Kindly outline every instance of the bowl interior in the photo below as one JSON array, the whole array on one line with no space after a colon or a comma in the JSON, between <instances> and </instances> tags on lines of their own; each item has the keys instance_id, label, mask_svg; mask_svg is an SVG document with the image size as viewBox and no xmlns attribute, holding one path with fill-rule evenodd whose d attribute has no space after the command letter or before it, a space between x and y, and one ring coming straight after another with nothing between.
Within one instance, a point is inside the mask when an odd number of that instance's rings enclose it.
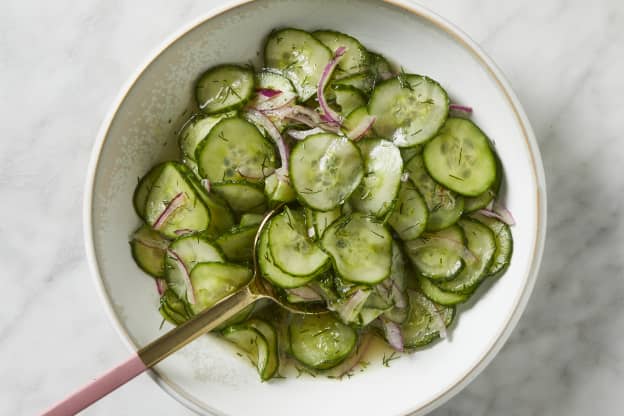
<instances>
[{"instance_id":1,"label":"bowl interior","mask_svg":"<svg viewBox=\"0 0 624 416\"><path fill-rule=\"evenodd\" d=\"M452 331L452 339L392 362L390 368L383 367L379 356L366 371L344 381L304 377L260 383L254 369L221 341L211 336L203 337L156 367L157 380L183 402L199 411L228 415L248 414L250 408L258 415L399 415L412 411L423 412L458 390L483 368L508 335L528 297L538 265L544 226L543 188L540 160L527 122L505 85L467 39L436 17L412 5L411 12L397 5L371 0L263 0L234 7L199 24L165 48L141 73L120 103L101 139L99 157L94 160L92 189L87 189L87 246L97 278L101 280L104 297L123 336L132 344L140 347L162 334L158 303L154 282L135 266L126 243L139 222L130 203L138 179L156 162L178 157L175 131L190 114L193 82L201 72L216 63L258 61L264 37L275 27L293 26L308 29L329 28L346 32L360 39L369 49L381 53L410 72L426 74L440 82L454 102L474 107L473 120L492 138L505 169L505 202L515 216L518 225L513 228L514 254L510 269L503 278L480 290L478 303L459 307L459 318Z\"/></svg>"}]
</instances>

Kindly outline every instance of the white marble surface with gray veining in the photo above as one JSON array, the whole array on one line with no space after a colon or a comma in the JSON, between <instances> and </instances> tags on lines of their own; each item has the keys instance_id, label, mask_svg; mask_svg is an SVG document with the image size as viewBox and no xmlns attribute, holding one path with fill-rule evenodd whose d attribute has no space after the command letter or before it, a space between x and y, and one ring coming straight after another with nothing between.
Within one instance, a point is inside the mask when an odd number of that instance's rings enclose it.
<instances>
[{"instance_id":1,"label":"white marble surface with gray veining","mask_svg":"<svg viewBox=\"0 0 624 416\"><path fill-rule=\"evenodd\" d=\"M422 3L462 27L492 56L506 74L524 106L537 134L544 161L549 193L549 220L547 244L540 278L526 312L504 349L484 372L462 392L432 414L436 416L506 415L620 415L624 410L624 142L624 1L539 0L506 2L495 0L427 0ZM0 9L0 277L3 289L0 329L0 415L31 415L124 358L128 353L105 315L86 265L82 242L81 203L87 161L98 127L121 86L145 57L175 30L213 7L215 1L145 1L97 0L69 1L1 0ZM85 411L89 415L191 415L144 375Z\"/></svg>"}]
</instances>

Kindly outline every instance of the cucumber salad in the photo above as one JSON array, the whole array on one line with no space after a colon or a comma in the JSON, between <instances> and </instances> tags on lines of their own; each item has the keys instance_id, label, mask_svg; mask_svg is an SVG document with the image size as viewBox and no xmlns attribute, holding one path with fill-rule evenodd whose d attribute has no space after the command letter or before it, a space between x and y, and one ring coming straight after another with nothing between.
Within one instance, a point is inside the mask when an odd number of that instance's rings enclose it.
<instances>
[{"instance_id":1,"label":"cucumber salad","mask_svg":"<svg viewBox=\"0 0 624 416\"><path fill-rule=\"evenodd\" d=\"M285 363L293 363L301 371L341 378L363 362L362 357L372 337L382 338L395 352L411 352L447 335L457 313L456 306L469 300L483 281L503 275L512 256L512 216L497 200L503 171L490 139L471 119L472 108L451 104L446 91L432 78L395 69L383 56L365 48L356 38L331 30L309 32L289 28L272 31L264 42L262 70L247 64L223 64L208 69L195 83L196 112L178 133L181 159L156 165L140 179L133 197L134 209L143 222L130 241L132 255L140 269L156 279L162 317L176 326L251 282L255 255L262 278L271 284L284 302L321 304L330 312L317 315L292 314L279 306L262 302L248 307L214 332L234 344L251 359L263 381L280 376ZM254 240L264 215L277 206L283 207L262 229L254 251Z\"/></svg>"}]
</instances>

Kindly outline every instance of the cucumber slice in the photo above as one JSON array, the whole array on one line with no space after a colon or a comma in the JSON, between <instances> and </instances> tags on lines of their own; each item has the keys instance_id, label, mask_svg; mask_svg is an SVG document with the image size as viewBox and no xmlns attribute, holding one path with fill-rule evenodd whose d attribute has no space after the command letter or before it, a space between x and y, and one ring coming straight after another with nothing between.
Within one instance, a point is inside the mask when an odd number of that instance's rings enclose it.
<instances>
[{"instance_id":1,"label":"cucumber slice","mask_svg":"<svg viewBox=\"0 0 624 416\"><path fill-rule=\"evenodd\" d=\"M265 176L275 169L275 152L271 143L267 141L253 124L239 117L225 118L215 125L207 136L199 145L196 150L196 158L201 176L206 178L214 183L221 182L246 180L250 182L262 182Z\"/></svg>"},{"instance_id":2,"label":"cucumber slice","mask_svg":"<svg viewBox=\"0 0 624 416\"><path fill-rule=\"evenodd\" d=\"M252 225L235 227L217 238L215 242L223 252L226 259L233 262L251 262L253 258L253 244L258 228L258 224L254 224Z\"/></svg>"},{"instance_id":3,"label":"cucumber slice","mask_svg":"<svg viewBox=\"0 0 624 416\"><path fill-rule=\"evenodd\" d=\"M324 45L309 33L296 29L284 29L271 32L264 47L264 58L266 67L278 69L291 81L297 92L300 100L304 102L316 94L317 86L324 69L332 57L332 52Z\"/></svg>"},{"instance_id":4,"label":"cucumber slice","mask_svg":"<svg viewBox=\"0 0 624 416\"><path fill-rule=\"evenodd\" d=\"M489 140L481 130L470 120L459 118L449 118L437 136L426 145L423 152L423 157L427 170L433 179L450 189L465 196L477 196L488 190L496 182L497 172L496 160L490 146Z\"/></svg>"},{"instance_id":5,"label":"cucumber slice","mask_svg":"<svg viewBox=\"0 0 624 416\"><path fill-rule=\"evenodd\" d=\"M368 72L362 72L364 73L359 73L348 76L335 81L331 85L334 87L345 86L349 86L355 88L364 94L369 94L374 86L375 80L375 76Z\"/></svg>"},{"instance_id":6,"label":"cucumber slice","mask_svg":"<svg viewBox=\"0 0 624 416\"><path fill-rule=\"evenodd\" d=\"M363 122L363 119L369 116L367 108L364 106L354 109L346 118L345 118L341 127L343 133L346 135L353 130ZM369 129L361 138L368 138L373 137L372 129Z\"/></svg>"},{"instance_id":7,"label":"cucumber slice","mask_svg":"<svg viewBox=\"0 0 624 416\"><path fill-rule=\"evenodd\" d=\"M330 314L312 315L299 315L294 315L289 327L290 348L293 355L298 361L307 366L319 370L329 369L337 365L350 355L354 349L358 338L357 333L350 327L342 323Z\"/></svg>"},{"instance_id":8,"label":"cucumber slice","mask_svg":"<svg viewBox=\"0 0 624 416\"><path fill-rule=\"evenodd\" d=\"M242 215L239 224L240 227L243 227L253 225L259 225L262 221L264 217L264 215L258 214L247 213Z\"/></svg>"},{"instance_id":9,"label":"cucumber slice","mask_svg":"<svg viewBox=\"0 0 624 416\"><path fill-rule=\"evenodd\" d=\"M488 270L493 261L496 245L494 234L488 227L475 220L467 219L462 219L458 223L464 232L467 242L466 247L477 258L470 262L466 262L466 266L457 276L450 280L438 283L439 288L447 292L466 294L471 294L488 274Z\"/></svg>"},{"instance_id":10,"label":"cucumber slice","mask_svg":"<svg viewBox=\"0 0 624 416\"><path fill-rule=\"evenodd\" d=\"M133 204L135 211L140 218L145 218L145 208L149 194L152 189L154 184L159 177L163 169L168 164L162 163L153 167L144 177L139 179L133 195Z\"/></svg>"},{"instance_id":11,"label":"cucumber slice","mask_svg":"<svg viewBox=\"0 0 624 416\"><path fill-rule=\"evenodd\" d=\"M418 280L419 286L424 295L431 300L441 305L450 306L465 302L471 295L456 293L446 292L442 290L427 278L420 276Z\"/></svg>"},{"instance_id":12,"label":"cucumber slice","mask_svg":"<svg viewBox=\"0 0 624 416\"><path fill-rule=\"evenodd\" d=\"M188 300L188 294L191 289L188 285L188 281L190 273L198 262L219 262L223 261L223 256L219 248L205 238L199 235L190 235L177 239L172 243L167 251L165 258L165 277L168 287L175 292L177 296L184 300Z\"/></svg>"},{"instance_id":13,"label":"cucumber slice","mask_svg":"<svg viewBox=\"0 0 624 416\"><path fill-rule=\"evenodd\" d=\"M423 147L422 145L417 145L412 147L406 148L401 148L401 154L403 159L405 163L409 162L412 158L422 153Z\"/></svg>"},{"instance_id":14,"label":"cucumber slice","mask_svg":"<svg viewBox=\"0 0 624 416\"><path fill-rule=\"evenodd\" d=\"M343 116L347 116L355 109L366 105L366 99L362 92L353 87L345 85L337 85L333 87L336 105L340 108L339 111Z\"/></svg>"},{"instance_id":15,"label":"cucumber slice","mask_svg":"<svg viewBox=\"0 0 624 416\"><path fill-rule=\"evenodd\" d=\"M493 257L492 263L486 273L491 276L496 275L500 275L506 270L510 263L513 250L513 239L510 227L506 224L494 218L487 217L481 214L476 213L471 215L471 218L473 218L485 225L493 232L496 242L496 248Z\"/></svg>"},{"instance_id":16,"label":"cucumber slice","mask_svg":"<svg viewBox=\"0 0 624 416\"><path fill-rule=\"evenodd\" d=\"M339 32L327 30L313 31L313 36L320 40L334 54L339 47L345 47L346 51L339 62L334 74L334 79L339 79L349 75L367 71L369 64L369 55L367 50L358 40L348 35Z\"/></svg>"},{"instance_id":17,"label":"cucumber slice","mask_svg":"<svg viewBox=\"0 0 624 416\"><path fill-rule=\"evenodd\" d=\"M306 208L306 212L308 220L308 227L313 227L315 235L319 240L322 237L326 229L335 221L340 218L342 214L340 208L337 208L333 210L324 212L322 211L318 211Z\"/></svg>"},{"instance_id":18,"label":"cucumber slice","mask_svg":"<svg viewBox=\"0 0 624 416\"><path fill-rule=\"evenodd\" d=\"M275 286L287 289L288 288L293 288L305 285L315 277L314 275L302 277L293 276L284 272L278 267L275 264L269 248L269 236L268 227L265 227L260 236L257 249L257 254L258 264L263 277Z\"/></svg>"},{"instance_id":19,"label":"cucumber slice","mask_svg":"<svg viewBox=\"0 0 624 416\"><path fill-rule=\"evenodd\" d=\"M464 269L465 262L469 261L465 259L465 241L464 234L461 228L455 225L434 233L427 233L418 239L409 241L405 243L406 252L412 263L420 274L430 279L438 281L451 279Z\"/></svg>"},{"instance_id":20,"label":"cucumber slice","mask_svg":"<svg viewBox=\"0 0 624 416\"><path fill-rule=\"evenodd\" d=\"M481 194L474 197L468 197L464 198L465 202L464 207L464 213L470 213L486 207L495 199L500 189L503 175L502 176L503 169L502 164L498 156L494 153L497 169L497 173L495 182L488 190Z\"/></svg>"},{"instance_id":21,"label":"cucumber slice","mask_svg":"<svg viewBox=\"0 0 624 416\"><path fill-rule=\"evenodd\" d=\"M154 231L147 225L143 225L133 234L133 238L130 242L132 256L138 266L146 273L153 277L159 278L164 276L164 266L165 252L169 242L161 236L158 232Z\"/></svg>"},{"instance_id":22,"label":"cucumber slice","mask_svg":"<svg viewBox=\"0 0 624 416\"><path fill-rule=\"evenodd\" d=\"M404 168L408 173L409 178L414 184L425 200L429 211L427 226L427 230L432 231L440 230L448 227L456 223L463 213L464 199L460 196L434 181L429 175L425 169L422 156L418 155L411 158Z\"/></svg>"},{"instance_id":23,"label":"cucumber slice","mask_svg":"<svg viewBox=\"0 0 624 416\"><path fill-rule=\"evenodd\" d=\"M269 247L274 264L286 273L295 276L306 276L317 275L324 270L329 263L329 257L315 242L308 238L307 231L303 214L299 211L292 211L286 208L285 211L272 218L268 227L269 237Z\"/></svg>"},{"instance_id":24,"label":"cucumber slice","mask_svg":"<svg viewBox=\"0 0 624 416\"><path fill-rule=\"evenodd\" d=\"M399 149L390 142L379 139L368 139L357 142L364 160L365 174L359 186L352 194L350 200L354 208L358 211L380 217L384 216L393 206L399 192L403 167L403 162Z\"/></svg>"},{"instance_id":25,"label":"cucumber slice","mask_svg":"<svg viewBox=\"0 0 624 416\"><path fill-rule=\"evenodd\" d=\"M163 294L160 301L159 311L163 317L165 319L174 325L180 325L190 319L191 313L188 309L186 304L176 295L174 291L167 289Z\"/></svg>"},{"instance_id":26,"label":"cucumber slice","mask_svg":"<svg viewBox=\"0 0 624 416\"><path fill-rule=\"evenodd\" d=\"M428 211L427 206L423 198L415 186L409 181L401 183L397 201L387 222L395 231L402 240L407 241L418 238L424 231L426 227L428 219Z\"/></svg>"},{"instance_id":27,"label":"cucumber slice","mask_svg":"<svg viewBox=\"0 0 624 416\"><path fill-rule=\"evenodd\" d=\"M209 114L213 114L241 108L252 96L254 92L254 74L252 68L235 65L219 65L208 70L198 79L195 89L195 95L198 106L202 112Z\"/></svg>"},{"instance_id":28,"label":"cucumber slice","mask_svg":"<svg viewBox=\"0 0 624 416\"><path fill-rule=\"evenodd\" d=\"M230 209L225 201L220 196L213 192L207 192L206 188L202 185L195 175L186 166L180 165L180 169L185 175L195 190L196 194L209 211L211 220L208 227L205 232L206 234L214 237L231 228L234 223L234 217Z\"/></svg>"},{"instance_id":29,"label":"cucumber slice","mask_svg":"<svg viewBox=\"0 0 624 416\"><path fill-rule=\"evenodd\" d=\"M368 106L369 113L377 118L373 128L379 136L393 141L397 147L409 147L425 142L435 136L438 131L443 125L447 118L449 101L447 94L437 82L425 76L403 74L398 77L377 84L372 93Z\"/></svg>"},{"instance_id":30,"label":"cucumber slice","mask_svg":"<svg viewBox=\"0 0 624 416\"><path fill-rule=\"evenodd\" d=\"M227 340L233 343L247 355L252 363L256 367L260 377L264 380L263 375L270 373L268 371L271 352L268 341L260 331L244 323L227 327L222 332L222 336Z\"/></svg>"},{"instance_id":31,"label":"cucumber slice","mask_svg":"<svg viewBox=\"0 0 624 416\"><path fill-rule=\"evenodd\" d=\"M226 200L233 211L239 214L248 213L263 214L267 209L267 201L261 186L245 181L238 181L236 182L228 182L212 184L212 190Z\"/></svg>"},{"instance_id":32,"label":"cucumber slice","mask_svg":"<svg viewBox=\"0 0 624 416\"><path fill-rule=\"evenodd\" d=\"M246 322L246 325L253 328L262 334L267 342L269 349L267 364L260 373L262 380L267 380L273 377L277 371L279 366L278 336L274 327L268 322L258 319L252 319Z\"/></svg>"},{"instance_id":33,"label":"cucumber slice","mask_svg":"<svg viewBox=\"0 0 624 416\"><path fill-rule=\"evenodd\" d=\"M368 52L371 60L370 68L376 82L388 79L394 77L394 71L391 64L388 61L388 60L381 55L376 53Z\"/></svg>"},{"instance_id":34,"label":"cucumber slice","mask_svg":"<svg viewBox=\"0 0 624 416\"><path fill-rule=\"evenodd\" d=\"M221 299L233 293L251 281L252 277L252 270L247 267L231 263L213 262L203 262L197 264L192 270L190 274L190 279L192 283L196 301L191 307L194 312L198 313L207 308L211 307Z\"/></svg>"},{"instance_id":35,"label":"cucumber slice","mask_svg":"<svg viewBox=\"0 0 624 416\"><path fill-rule=\"evenodd\" d=\"M259 110L267 110L283 106L293 101L297 98L297 93L291 82L277 71L269 69L263 69L256 74L256 90L272 90L279 93L270 97L266 97L262 93L257 91L254 97L250 103L250 106Z\"/></svg>"},{"instance_id":36,"label":"cucumber slice","mask_svg":"<svg viewBox=\"0 0 624 416\"><path fill-rule=\"evenodd\" d=\"M280 179L275 172L265 179L265 189L264 191L266 195L268 200L274 204L277 203L284 202L288 203L293 201L297 198L294 190L288 181Z\"/></svg>"},{"instance_id":37,"label":"cucumber slice","mask_svg":"<svg viewBox=\"0 0 624 416\"><path fill-rule=\"evenodd\" d=\"M335 269L339 275L347 281L369 285L376 284L388 277L391 269L392 253L392 238L386 227L379 222L359 212L343 217L334 222L325 232L321 241L323 249L329 253L332 258Z\"/></svg>"},{"instance_id":38,"label":"cucumber slice","mask_svg":"<svg viewBox=\"0 0 624 416\"><path fill-rule=\"evenodd\" d=\"M235 112L229 112L227 113L217 114L210 116L203 114L197 114L190 119L185 125L180 134L179 139L179 145L184 157L195 161L195 151L198 145L208 134L215 125L224 118L235 116Z\"/></svg>"},{"instance_id":39,"label":"cucumber slice","mask_svg":"<svg viewBox=\"0 0 624 416\"><path fill-rule=\"evenodd\" d=\"M207 228L211 220L210 214L206 207L198 198L193 187L181 170L182 165L174 162L167 162L162 168L158 177L153 183L145 204L144 219L153 228L165 210L176 200L179 204L159 227L158 231L168 238L176 238L178 230L201 231Z\"/></svg>"},{"instance_id":40,"label":"cucumber slice","mask_svg":"<svg viewBox=\"0 0 624 416\"><path fill-rule=\"evenodd\" d=\"M420 293L413 291L408 291L410 309L408 317L405 322L401 325L401 330L404 340L404 344L406 348L414 348L421 347L430 343L440 337L439 328L439 319L434 318L433 313L438 312L443 322L446 327L450 326L455 316L455 308L438 305L433 302Z\"/></svg>"},{"instance_id":41,"label":"cucumber slice","mask_svg":"<svg viewBox=\"0 0 624 416\"><path fill-rule=\"evenodd\" d=\"M350 196L360 183L364 173L363 162L360 152L356 145L346 138L331 134L322 133L310 136L296 144L291 154L290 161L290 178L294 189L302 201L311 208L323 211L329 211L341 204Z\"/></svg>"}]
</instances>

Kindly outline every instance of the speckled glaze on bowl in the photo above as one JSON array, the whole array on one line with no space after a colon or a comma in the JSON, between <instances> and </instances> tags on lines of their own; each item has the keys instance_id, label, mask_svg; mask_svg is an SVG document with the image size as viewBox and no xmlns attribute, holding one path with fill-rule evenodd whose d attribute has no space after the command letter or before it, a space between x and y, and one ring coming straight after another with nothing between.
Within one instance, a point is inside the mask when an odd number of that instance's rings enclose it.
<instances>
[{"instance_id":1,"label":"speckled glaze on bowl","mask_svg":"<svg viewBox=\"0 0 624 416\"><path fill-rule=\"evenodd\" d=\"M250 2L238 0L221 6L167 41L127 84L104 123L93 150L85 192L84 217L87 257L105 306L120 335L133 351L161 334L154 283L133 264L126 241L139 222L132 208L131 199L137 178L156 162L177 157L175 130L188 114L194 80L205 69L217 63L257 61L264 37L275 27L293 26L307 29L330 28L352 34L372 49L401 64L409 72L424 73L439 81L447 89L453 101L475 107L473 118L494 141L505 168L505 202L519 223L514 228L514 256L507 274L482 292L478 303L462 307L451 339L392 362L390 369L377 364L351 378L339 381L322 378L294 378L261 384L254 369L238 357L216 337L205 336L158 365L151 373L156 382L182 403L201 414L240 415L274 416L283 415L422 415L436 407L463 388L482 371L504 344L524 309L534 285L542 253L546 226L545 182L539 152L528 121L518 101L498 69L473 41L450 23L419 6L406 1L356 0L265 0Z\"/></svg>"}]
</instances>

